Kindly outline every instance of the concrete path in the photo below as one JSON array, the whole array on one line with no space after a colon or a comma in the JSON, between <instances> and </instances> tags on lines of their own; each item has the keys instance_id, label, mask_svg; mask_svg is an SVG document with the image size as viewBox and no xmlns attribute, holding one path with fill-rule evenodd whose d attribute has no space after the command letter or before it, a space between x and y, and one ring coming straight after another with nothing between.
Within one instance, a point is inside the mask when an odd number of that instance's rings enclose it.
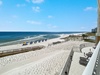
<instances>
[{"instance_id":1,"label":"concrete path","mask_svg":"<svg viewBox=\"0 0 100 75\"><path fill-rule=\"evenodd\" d=\"M82 75L83 72L85 68L85 66L79 64L80 57L85 57L84 54L84 52L87 53L91 51L92 52L95 50L91 47L86 47L82 49L82 53L80 52L74 52L74 53L71 65L69 73L69 75Z\"/></svg>"}]
</instances>

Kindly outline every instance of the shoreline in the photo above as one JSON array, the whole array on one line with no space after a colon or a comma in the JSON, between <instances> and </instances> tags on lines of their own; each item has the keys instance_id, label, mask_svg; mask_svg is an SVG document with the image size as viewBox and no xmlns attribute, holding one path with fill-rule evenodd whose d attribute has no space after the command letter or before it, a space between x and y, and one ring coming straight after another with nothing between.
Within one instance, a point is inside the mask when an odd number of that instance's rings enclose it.
<instances>
[{"instance_id":1,"label":"shoreline","mask_svg":"<svg viewBox=\"0 0 100 75\"><path fill-rule=\"evenodd\" d=\"M75 49L76 47L76 49L79 48L80 44L87 43L83 41L74 41L72 40L60 43L54 45L48 46L48 44L50 44L54 42L60 41L64 41L61 39L60 38L65 36L66 38L66 35L62 35L61 37L53 39L47 40L46 42L36 43L38 44L29 45L25 46L19 45L16 46L16 45L12 47L12 45L11 45L7 47L6 45L5 49L9 49L8 48L10 49L14 47L16 47L18 50L18 46L19 48L22 47L20 48L25 47L29 47L33 46L32 47L36 45L43 45L46 47L41 49L42 50L31 51L23 53L21 53L13 55L0 58L0 64L1 62L0 66L1 72L0 74L3 75L16 75L14 74L18 75L20 73L23 75L25 75L23 74L30 75L27 73L30 73L32 75L39 75L43 74L43 75L47 74L46 75L50 74L49 72L54 73L50 75L55 75L57 72L57 75L61 72L65 65L65 62L70 61L68 59L70 56L69 55L73 48ZM80 52L80 49L77 51ZM73 51L75 51L74 49ZM35 63L36 61L36 65ZM50 69L51 68L53 69ZM48 71L47 70L48 68Z\"/></svg>"},{"instance_id":2,"label":"shoreline","mask_svg":"<svg viewBox=\"0 0 100 75\"><path fill-rule=\"evenodd\" d=\"M51 39L47 39L49 40L43 42L37 43L33 44L35 43L31 44L28 43L28 45L23 46L23 43L19 44L10 45L4 46L0 46L0 51L5 50L14 49L18 49L28 47L37 46L42 45L46 47L49 45L47 44L53 44L51 43L59 41L63 42L65 40L63 39L59 39L61 38L68 37L70 35L80 35L84 33L78 33L74 34L61 34L60 37L55 38Z\"/></svg>"},{"instance_id":3,"label":"shoreline","mask_svg":"<svg viewBox=\"0 0 100 75\"><path fill-rule=\"evenodd\" d=\"M39 35L39 36L33 37L21 39L13 41L5 42L0 43L0 47L5 46L12 45L21 44L26 41L26 42L35 41L36 41L36 38L40 37L40 36L44 36L43 35ZM72 33L70 34L55 34L53 35L57 35L60 36L55 38L58 38L71 35L79 35L84 33ZM44 38L49 40L52 39L56 39L54 38L48 38L50 39L46 38ZM39 40L38 38L37 41L38 40ZM50 33L50 35L51 35L51 34ZM40 39L40 40L41 40L42 39Z\"/></svg>"}]
</instances>

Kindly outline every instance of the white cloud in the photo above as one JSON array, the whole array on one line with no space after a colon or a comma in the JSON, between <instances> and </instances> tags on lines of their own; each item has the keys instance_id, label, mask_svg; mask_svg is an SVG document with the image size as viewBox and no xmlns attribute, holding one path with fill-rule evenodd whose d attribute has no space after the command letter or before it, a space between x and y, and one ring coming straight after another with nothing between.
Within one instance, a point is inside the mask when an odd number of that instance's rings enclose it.
<instances>
[{"instance_id":1,"label":"white cloud","mask_svg":"<svg viewBox=\"0 0 100 75\"><path fill-rule=\"evenodd\" d=\"M23 4L18 4L15 6L19 7L23 7L27 5Z\"/></svg>"},{"instance_id":2,"label":"white cloud","mask_svg":"<svg viewBox=\"0 0 100 75\"><path fill-rule=\"evenodd\" d=\"M37 4L44 2L44 0L32 0L33 3L39 3Z\"/></svg>"},{"instance_id":3,"label":"white cloud","mask_svg":"<svg viewBox=\"0 0 100 75\"><path fill-rule=\"evenodd\" d=\"M38 7L32 7L32 10L35 12L40 12L40 7L36 6Z\"/></svg>"},{"instance_id":4,"label":"white cloud","mask_svg":"<svg viewBox=\"0 0 100 75\"><path fill-rule=\"evenodd\" d=\"M57 28L57 26L56 25L48 24L47 26L50 28Z\"/></svg>"},{"instance_id":5,"label":"white cloud","mask_svg":"<svg viewBox=\"0 0 100 75\"><path fill-rule=\"evenodd\" d=\"M82 30L86 28L85 27L81 27Z\"/></svg>"},{"instance_id":6,"label":"white cloud","mask_svg":"<svg viewBox=\"0 0 100 75\"><path fill-rule=\"evenodd\" d=\"M36 21L28 20L27 23L35 25L41 25L43 23Z\"/></svg>"},{"instance_id":7,"label":"white cloud","mask_svg":"<svg viewBox=\"0 0 100 75\"><path fill-rule=\"evenodd\" d=\"M26 0L26 2L30 2L30 0Z\"/></svg>"},{"instance_id":8,"label":"white cloud","mask_svg":"<svg viewBox=\"0 0 100 75\"><path fill-rule=\"evenodd\" d=\"M15 5L18 7L20 7L20 4Z\"/></svg>"},{"instance_id":9,"label":"white cloud","mask_svg":"<svg viewBox=\"0 0 100 75\"><path fill-rule=\"evenodd\" d=\"M2 3L4 2L0 1L0 5L4 4Z\"/></svg>"},{"instance_id":10,"label":"white cloud","mask_svg":"<svg viewBox=\"0 0 100 75\"><path fill-rule=\"evenodd\" d=\"M52 26L53 28L57 28L57 26Z\"/></svg>"},{"instance_id":11,"label":"white cloud","mask_svg":"<svg viewBox=\"0 0 100 75\"><path fill-rule=\"evenodd\" d=\"M91 7L87 7L83 10L86 11L90 11L95 10L96 12L97 8Z\"/></svg>"},{"instance_id":12,"label":"white cloud","mask_svg":"<svg viewBox=\"0 0 100 75\"><path fill-rule=\"evenodd\" d=\"M53 16L49 15L48 18L53 18Z\"/></svg>"}]
</instances>

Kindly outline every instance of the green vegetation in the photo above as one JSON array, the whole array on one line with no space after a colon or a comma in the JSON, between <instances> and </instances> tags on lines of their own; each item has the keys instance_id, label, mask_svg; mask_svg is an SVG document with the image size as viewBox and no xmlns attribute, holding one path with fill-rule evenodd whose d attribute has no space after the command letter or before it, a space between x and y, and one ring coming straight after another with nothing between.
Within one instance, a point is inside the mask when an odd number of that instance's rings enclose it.
<instances>
[{"instance_id":1,"label":"green vegetation","mask_svg":"<svg viewBox=\"0 0 100 75\"><path fill-rule=\"evenodd\" d=\"M83 39L87 39L88 35L86 34L82 34Z\"/></svg>"},{"instance_id":2,"label":"green vegetation","mask_svg":"<svg viewBox=\"0 0 100 75\"><path fill-rule=\"evenodd\" d=\"M87 33L86 34L86 35L91 36L95 36L97 34L95 33L89 32Z\"/></svg>"},{"instance_id":3,"label":"green vegetation","mask_svg":"<svg viewBox=\"0 0 100 75\"><path fill-rule=\"evenodd\" d=\"M95 34L97 33L88 32L88 33L81 35L83 36L83 40L87 42L90 42L95 43L95 40L86 38L88 37L97 35Z\"/></svg>"},{"instance_id":4,"label":"green vegetation","mask_svg":"<svg viewBox=\"0 0 100 75\"><path fill-rule=\"evenodd\" d=\"M96 43L96 41L91 39L84 39L85 43L86 42Z\"/></svg>"}]
</instances>

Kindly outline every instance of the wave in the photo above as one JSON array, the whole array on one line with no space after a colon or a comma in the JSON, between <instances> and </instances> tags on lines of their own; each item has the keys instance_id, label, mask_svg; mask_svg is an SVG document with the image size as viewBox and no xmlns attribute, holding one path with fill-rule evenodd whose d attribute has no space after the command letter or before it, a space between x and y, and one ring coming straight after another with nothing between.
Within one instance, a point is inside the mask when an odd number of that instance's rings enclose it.
<instances>
[{"instance_id":1,"label":"wave","mask_svg":"<svg viewBox=\"0 0 100 75\"><path fill-rule=\"evenodd\" d=\"M28 36L23 39L22 39L18 41L29 40L41 39L45 37L42 37L46 35L40 35L38 36L32 36L34 37Z\"/></svg>"},{"instance_id":2,"label":"wave","mask_svg":"<svg viewBox=\"0 0 100 75\"><path fill-rule=\"evenodd\" d=\"M24 37L24 39L16 40L17 41L12 41L4 43L1 43L0 46L5 45L6 45L10 44L8 45L13 44L19 44L25 41L29 42L32 41L38 40L41 39L45 39L44 36L46 35L40 35L36 36L32 36L34 37L30 36Z\"/></svg>"},{"instance_id":3,"label":"wave","mask_svg":"<svg viewBox=\"0 0 100 75\"><path fill-rule=\"evenodd\" d=\"M31 36L33 35L23 37L23 39L21 39L13 41L2 43L0 43L0 46L3 46L15 44L20 44L24 42L36 41L36 40L49 39L56 38L61 36L61 34L45 34L43 35L35 35Z\"/></svg>"}]
</instances>

